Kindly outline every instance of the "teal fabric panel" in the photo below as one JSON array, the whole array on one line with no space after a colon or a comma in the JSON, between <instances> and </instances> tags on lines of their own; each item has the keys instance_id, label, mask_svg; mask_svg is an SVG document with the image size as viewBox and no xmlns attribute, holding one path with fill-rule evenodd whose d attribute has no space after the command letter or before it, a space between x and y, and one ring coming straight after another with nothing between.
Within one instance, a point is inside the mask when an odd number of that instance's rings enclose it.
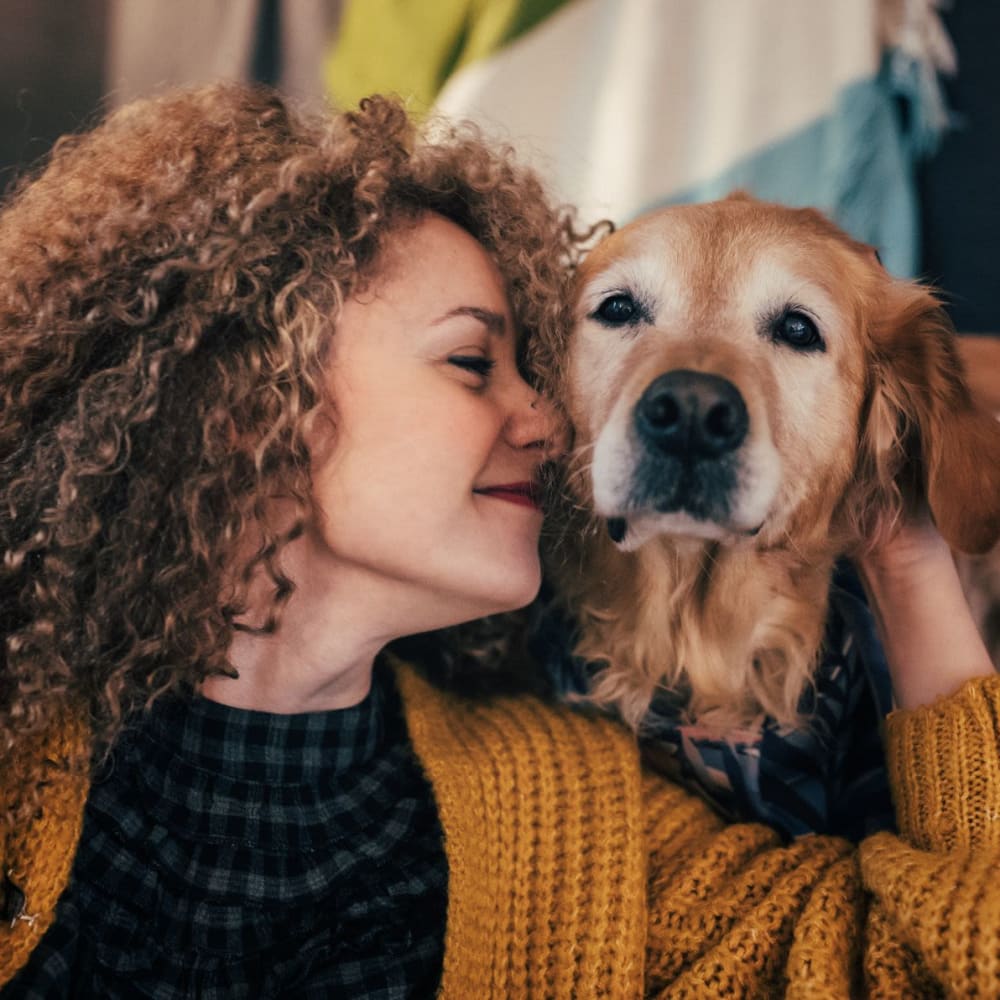
<instances>
[{"instance_id":1,"label":"teal fabric panel","mask_svg":"<svg viewBox=\"0 0 1000 1000\"><path fill-rule=\"evenodd\" d=\"M839 93L829 114L790 135L733 164L718 175L645 207L644 211L669 204L699 202L722 197L739 187L762 198L793 206L813 206L822 209L855 238L877 247L887 270L900 277L915 277L920 259L918 212L914 174L915 151L903 127L900 104L879 77L854 83Z\"/></svg>"}]
</instances>

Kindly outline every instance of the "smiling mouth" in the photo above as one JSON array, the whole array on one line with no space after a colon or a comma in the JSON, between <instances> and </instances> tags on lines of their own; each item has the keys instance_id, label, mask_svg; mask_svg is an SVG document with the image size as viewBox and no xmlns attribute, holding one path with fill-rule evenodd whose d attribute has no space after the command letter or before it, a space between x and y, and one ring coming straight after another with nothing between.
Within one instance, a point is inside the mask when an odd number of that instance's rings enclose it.
<instances>
[{"instance_id":1,"label":"smiling mouth","mask_svg":"<svg viewBox=\"0 0 1000 1000\"><path fill-rule=\"evenodd\" d=\"M519 482L489 487L473 489L473 493L502 500L536 510L541 510L541 491L537 484L530 482Z\"/></svg>"}]
</instances>

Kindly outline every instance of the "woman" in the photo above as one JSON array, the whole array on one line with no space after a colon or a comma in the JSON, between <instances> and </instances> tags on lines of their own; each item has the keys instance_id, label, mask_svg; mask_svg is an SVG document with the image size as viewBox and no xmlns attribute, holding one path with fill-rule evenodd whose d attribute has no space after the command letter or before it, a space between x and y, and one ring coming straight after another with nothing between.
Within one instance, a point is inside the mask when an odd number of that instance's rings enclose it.
<instances>
[{"instance_id":1,"label":"woman","mask_svg":"<svg viewBox=\"0 0 1000 1000\"><path fill-rule=\"evenodd\" d=\"M35 735L60 726L67 711L90 722L86 742L113 750L92 786L72 879L53 927L15 987L55 996L70 983L85 996L146 989L158 995L267 995L300 982L331 992L428 991L439 976L447 868L431 794L407 744L390 679L372 685L374 658L390 640L525 605L540 586L538 476L552 428L550 413L520 375L521 328L555 323L572 237L534 179L468 135L418 143L400 106L380 100L331 122L300 120L270 93L217 88L133 106L90 135L63 143L43 175L14 198L2 221L2 253L14 268L3 315L4 622L8 637L2 722L7 753L17 758ZM14 847L3 854L15 931L4 944L20 963L49 921ZM44 799L10 802L15 832ZM70 862L73 848L45 843L44 863ZM140 706L155 702L147 724L121 734ZM201 690L193 713L176 694Z\"/></svg>"},{"instance_id":2,"label":"woman","mask_svg":"<svg viewBox=\"0 0 1000 1000\"><path fill-rule=\"evenodd\" d=\"M980 888L934 895L942 869L958 887L996 858L997 833L980 812L1000 798L996 743L1000 689L985 667L961 614L948 618L946 651L897 647L937 626L912 599L954 584L933 529L913 525L865 568L887 629L902 696L916 704L965 684L947 702L894 717L889 729L904 838L873 838L856 854L838 839L807 838L787 847L765 826L725 826L697 799L641 770L633 740L612 722L550 707L526 696L471 702L443 692L380 653L390 640L524 605L539 587L537 485L542 463L558 448L553 420L520 371L532 338L564 323L564 283L583 243L567 216L551 209L534 177L468 133L417 137L398 105L378 99L334 120L304 121L265 91L214 87L127 108L89 136L62 144L44 174L14 197L0 220L0 254L8 265L0 307L3 671L0 979L10 996L588 996L689 995L848 994L863 974L874 993L937 977L980 975L965 948L951 960L941 920L923 928L928 906L909 912L908 892L976 925L976 942L995 943L997 928L977 918ZM915 691L945 661L957 664L941 689ZM865 919L862 876L877 898Z\"/></svg>"}]
</instances>

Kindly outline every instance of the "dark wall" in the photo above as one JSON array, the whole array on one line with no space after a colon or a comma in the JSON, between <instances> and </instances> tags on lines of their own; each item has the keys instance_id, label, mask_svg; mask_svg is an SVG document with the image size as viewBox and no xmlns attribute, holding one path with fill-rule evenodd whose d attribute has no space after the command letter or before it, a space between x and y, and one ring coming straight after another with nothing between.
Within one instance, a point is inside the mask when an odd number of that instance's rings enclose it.
<instances>
[{"instance_id":1,"label":"dark wall","mask_svg":"<svg viewBox=\"0 0 1000 1000\"><path fill-rule=\"evenodd\" d=\"M107 0L0 0L0 190L6 190L17 171L39 159L61 133L77 130L92 120L102 96L105 43L107 32Z\"/></svg>"},{"instance_id":2,"label":"dark wall","mask_svg":"<svg viewBox=\"0 0 1000 1000\"><path fill-rule=\"evenodd\" d=\"M946 87L951 106L960 117L959 127L947 134L939 151L924 167L920 177L924 244L924 276L944 290L955 325L962 331L1000 333L1000 109L1000 3L995 0L956 0L944 18L958 52L959 73Z\"/></svg>"}]
</instances>

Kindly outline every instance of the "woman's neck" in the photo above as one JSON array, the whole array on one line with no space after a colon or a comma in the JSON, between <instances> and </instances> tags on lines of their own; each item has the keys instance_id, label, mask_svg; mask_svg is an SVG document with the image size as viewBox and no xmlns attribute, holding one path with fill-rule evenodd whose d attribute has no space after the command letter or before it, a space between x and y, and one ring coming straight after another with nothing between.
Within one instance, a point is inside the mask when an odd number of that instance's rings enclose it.
<instances>
[{"instance_id":1,"label":"woman's neck","mask_svg":"<svg viewBox=\"0 0 1000 1000\"><path fill-rule=\"evenodd\" d=\"M229 706L283 714L344 708L360 703L370 690L374 657L395 635L385 609L385 596L343 567L319 566L306 547L294 544L286 551L285 570L297 583L287 603L280 609L278 630L267 634L242 630L236 632L229 650L229 662L237 673L236 677L212 676L200 688L205 697ZM250 608L269 608L272 588L269 580L257 579L248 596ZM251 613L244 620L248 626L265 620L268 615Z\"/></svg>"},{"instance_id":2,"label":"woman's neck","mask_svg":"<svg viewBox=\"0 0 1000 1000\"><path fill-rule=\"evenodd\" d=\"M350 707L364 699L370 689L374 659L386 644L399 637L441 628L462 618L442 618L440 597L431 589L338 557L306 532L282 551L282 572L296 583L287 603L280 609L278 628L272 633L237 631L229 650L229 661L239 677L214 676L202 683L202 693L210 699L230 706L282 714ZM274 582L262 573L252 583L246 600L251 611L243 621L248 625L258 625L267 619L273 596Z\"/></svg>"},{"instance_id":3,"label":"woman's neck","mask_svg":"<svg viewBox=\"0 0 1000 1000\"><path fill-rule=\"evenodd\" d=\"M229 706L281 714L338 709L356 705L366 697L370 689L374 659L383 643L359 644L343 633L338 639L329 635L309 637L310 623L296 623L287 617L282 622L280 631L272 636L238 631L229 650L230 662L237 672L238 677L213 676L203 683L201 691L205 697Z\"/></svg>"}]
</instances>

